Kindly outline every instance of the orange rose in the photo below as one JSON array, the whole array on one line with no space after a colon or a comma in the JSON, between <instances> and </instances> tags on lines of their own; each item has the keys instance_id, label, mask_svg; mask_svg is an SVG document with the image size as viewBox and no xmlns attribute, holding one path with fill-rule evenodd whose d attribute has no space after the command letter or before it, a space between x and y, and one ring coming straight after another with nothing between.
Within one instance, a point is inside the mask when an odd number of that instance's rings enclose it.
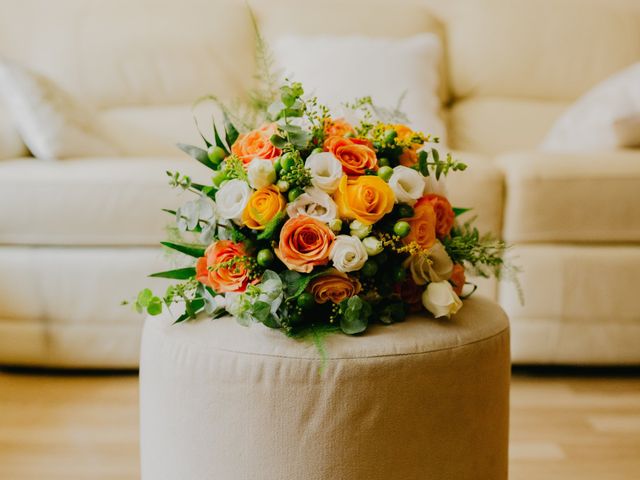
<instances>
[{"instance_id":1,"label":"orange rose","mask_svg":"<svg viewBox=\"0 0 640 480\"><path fill-rule=\"evenodd\" d=\"M324 143L324 149L332 153L341 163L344 171L347 175L356 176L364 175L366 170L377 170L377 159L374 151L366 140L352 139L334 135L327 138Z\"/></svg>"},{"instance_id":2,"label":"orange rose","mask_svg":"<svg viewBox=\"0 0 640 480\"><path fill-rule=\"evenodd\" d=\"M408 222L411 228L410 232L407 236L403 238L403 243L408 244L414 242L424 249L430 248L436 242L436 214L432 205L429 201L422 197L414 206L414 217L403 219Z\"/></svg>"},{"instance_id":3,"label":"orange rose","mask_svg":"<svg viewBox=\"0 0 640 480\"><path fill-rule=\"evenodd\" d=\"M449 280L453 287L454 292L459 296L462 296L462 291L466 281L465 270L463 266L459 264L455 264L450 278Z\"/></svg>"},{"instance_id":4,"label":"orange rose","mask_svg":"<svg viewBox=\"0 0 640 480\"><path fill-rule=\"evenodd\" d=\"M329 229L327 225L311 217L302 215L286 221L280 233L280 240L275 252L278 257L289 269L304 273L310 273L315 266L328 264L329 258L329 253L335 239L334 233Z\"/></svg>"},{"instance_id":5,"label":"orange rose","mask_svg":"<svg viewBox=\"0 0 640 480\"><path fill-rule=\"evenodd\" d=\"M419 201L425 201L431 203L436 215L436 233L438 238L443 238L449 235L455 220L455 214L449 201L443 196L435 194L428 194Z\"/></svg>"},{"instance_id":6,"label":"orange rose","mask_svg":"<svg viewBox=\"0 0 640 480\"><path fill-rule=\"evenodd\" d=\"M245 226L255 230L263 230L268 222L272 220L277 214L285 209L287 203L285 199L274 185L269 185L254 192L249 199L242 215L242 221Z\"/></svg>"},{"instance_id":7,"label":"orange rose","mask_svg":"<svg viewBox=\"0 0 640 480\"><path fill-rule=\"evenodd\" d=\"M315 301L320 304L324 304L328 301L338 304L344 300L358 294L361 291L362 287L358 279L351 277L346 274L332 268L329 273L316 278L311 281L308 288L314 297Z\"/></svg>"},{"instance_id":8,"label":"orange rose","mask_svg":"<svg viewBox=\"0 0 640 480\"><path fill-rule=\"evenodd\" d=\"M232 154L236 156L245 164L250 163L254 158L258 157L264 159L274 159L281 155L281 150L272 145L270 141L271 136L277 133L277 127L275 123L265 125L260 128L241 135L237 139L231 147Z\"/></svg>"},{"instance_id":9,"label":"orange rose","mask_svg":"<svg viewBox=\"0 0 640 480\"><path fill-rule=\"evenodd\" d=\"M407 167L411 167L415 165L418 161L417 150L412 148L405 148L402 152L399 157L399 164Z\"/></svg>"},{"instance_id":10,"label":"orange rose","mask_svg":"<svg viewBox=\"0 0 640 480\"><path fill-rule=\"evenodd\" d=\"M402 143L407 142L416 134L412 129L407 126L403 124L394 124L393 127L397 134L397 141Z\"/></svg>"},{"instance_id":11,"label":"orange rose","mask_svg":"<svg viewBox=\"0 0 640 480\"><path fill-rule=\"evenodd\" d=\"M342 118L337 119L333 119L327 118L324 125L324 133L326 137L334 136L338 136L343 137L348 133L355 134L354 128L347 122Z\"/></svg>"},{"instance_id":12,"label":"orange rose","mask_svg":"<svg viewBox=\"0 0 640 480\"><path fill-rule=\"evenodd\" d=\"M339 211L341 217L349 219L356 219L366 225L371 225L378 221L393 209L395 198L393 191L386 182L377 176L366 175L351 179L345 176L342 177L337 190L334 195Z\"/></svg>"},{"instance_id":13,"label":"orange rose","mask_svg":"<svg viewBox=\"0 0 640 480\"><path fill-rule=\"evenodd\" d=\"M196 277L198 281L210 287L217 293L232 292L244 292L249 282L249 273L243 260L247 255L244 245L227 240L220 240L210 245L205 252L205 256L198 259L196 265Z\"/></svg>"}]
</instances>

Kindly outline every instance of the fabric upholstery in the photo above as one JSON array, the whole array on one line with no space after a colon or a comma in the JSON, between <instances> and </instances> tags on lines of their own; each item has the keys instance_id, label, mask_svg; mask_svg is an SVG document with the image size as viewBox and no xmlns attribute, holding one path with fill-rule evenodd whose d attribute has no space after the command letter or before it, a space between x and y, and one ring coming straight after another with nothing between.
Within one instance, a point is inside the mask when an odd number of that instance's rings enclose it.
<instances>
[{"instance_id":1,"label":"fabric upholstery","mask_svg":"<svg viewBox=\"0 0 640 480\"><path fill-rule=\"evenodd\" d=\"M129 306L121 306L122 300L133 300L139 290L148 286L160 293L164 292L167 280L146 278L150 272L166 270L183 260L180 256L165 258L166 254L156 247L148 248L80 248L0 246L0 365L33 365L57 367L92 367L137 368L142 317Z\"/></svg>"},{"instance_id":2,"label":"fabric upholstery","mask_svg":"<svg viewBox=\"0 0 640 480\"><path fill-rule=\"evenodd\" d=\"M258 324L245 329L228 316L214 321L205 319L174 325L171 316L146 320L142 343L140 388L142 480L260 478L265 480L334 479L365 480L436 479L503 480L507 478L509 354L508 321L501 309L489 301L478 298L468 302L454 319L439 321L418 316L388 327L378 326L359 337L333 335L326 337L327 363L323 372L318 352L311 341L294 340Z\"/></svg>"},{"instance_id":3,"label":"fabric upholstery","mask_svg":"<svg viewBox=\"0 0 640 480\"><path fill-rule=\"evenodd\" d=\"M511 242L640 242L640 153L632 151L589 155L577 154L524 153L502 155L497 161L506 173L507 196L504 221L504 237Z\"/></svg>"},{"instance_id":4,"label":"fabric upholstery","mask_svg":"<svg viewBox=\"0 0 640 480\"><path fill-rule=\"evenodd\" d=\"M274 51L276 60L286 78L302 82L308 92L318 97L320 103L327 105L334 112L344 111L343 105L365 95L370 95L375 105L392 111L399 106L407 116L407 124L417 130L434 135L446 142L444 125L440 117L440 101L438 97L439 69L442 59L442 46L436 34L421 34L401 39L386 39L367 36L305 36L284 36L274 43ZM378 74L381 64L394 73L394 78ZM354 123L358 117L351 111L346 110L346 117ZM338 71L340 76L340 82L334 81Z\"/></svg>"},{"instance_id":5,"label":"fabric upholstery","mask_svg":"<svg viewBox=\"0 0 640 480\"><path fill-rule=\"evenodd\" d=\"M0 99L0 160L21 157L28 154L26 147L23 142L6 107Z\"/></svg>"},{"instance_id":6,"label":"fabric upholstery","mask_svg":"<svg viewBox=\"0 0 640 480\"><path fill-rule=\"evenodd\" d=\"M0 204L5 206L0 211L0 244L53 245L97 245L116 246L156 245L168 235L165 228L171 221L170 215L161 211L162 208L173 209L192 199L192 195L170 188L165 171L169 170L191 175L194 181L207 181L209 170L184 154L179 158L85 158L44 164L34 159L19 159L0 162Z\"/></svg>"},{"instance_id":7,"label":"fabric upholstery","mask_svg":"<svg viewBox=\"0 0 640 480\"><path fill-rule=\"evenodd\" d=\"M519 278L524 295L524 304L520 303L515 284L506 281L500 285L499 300L509 315L512 326L512 356L515 363L606 364L640 364L640 319L635 290L640 280L640 246L531 244L515 246L511 253L514 261L523 268Z\"/></svg>"},{"instance_id":8,"label":"fabric upholstery","mask_svg":"<svg viewBox=\"0 0 640 480\"><path fill-rule=\"evenodd\" d=\"M515 150L536 149L557 119L564 111L568 104L564 102L547 101L518 98L488 97L478 97L474 96L454 103L448 111L448 137L450 145L457 150L482 153L488 155L495 155Z\"/></svg>"}]
</instances>

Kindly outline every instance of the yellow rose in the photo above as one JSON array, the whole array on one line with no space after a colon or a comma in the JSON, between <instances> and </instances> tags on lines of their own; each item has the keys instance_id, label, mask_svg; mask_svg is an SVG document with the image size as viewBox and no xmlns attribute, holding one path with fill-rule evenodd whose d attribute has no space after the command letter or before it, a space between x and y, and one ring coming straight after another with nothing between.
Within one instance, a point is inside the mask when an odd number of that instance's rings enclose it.
<instances>
[{"instance_id":1,"label":"yellow rose","mask_svg":"<svg viewBox=\"0 0 640 480\"><path fill-rule=\"evenodd\" d=\"M272 220L277 214L285 209L286 205L286 201L274 184L257 190L250 197L242 215L242 220L243 224L252 229L257 230L263 230L268 222Z\"/></svg>"},{"instance_id":2,"label":"yellow rose","mask_svg":"<svg viewBox=\"0 0 640 480\"><path fill-rule=\"evenodd\" d=\"M355 178L349 178L343 175L338 188L334 195L338 207L340 216L349 219L356 219L366 225L374 224L393 209L395 198L392 190L387 183L378 176L366 175Z\"/></svg>"}]
</instances>

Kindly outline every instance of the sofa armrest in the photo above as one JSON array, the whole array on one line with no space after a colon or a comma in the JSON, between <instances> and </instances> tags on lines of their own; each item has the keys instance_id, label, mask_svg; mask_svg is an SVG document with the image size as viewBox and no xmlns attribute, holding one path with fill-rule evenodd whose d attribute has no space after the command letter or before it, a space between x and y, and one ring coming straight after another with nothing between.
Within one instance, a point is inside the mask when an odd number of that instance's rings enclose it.
<instances>
[{"instance_id":1,"label":"sofa armrest","mask_svg":"<svg viewBox=\"0 0 640 480\"><path fill-rule=\"evenodd\" d=\"M640 151L621 151L586 154L558 154L535 152L505 154L496 158L496 165L504 171L506 182L506 204L504 216L504 237L509 241L522 243L531 242L553 243L558 242L640 242Z\"/></svg>"}]
</instances>

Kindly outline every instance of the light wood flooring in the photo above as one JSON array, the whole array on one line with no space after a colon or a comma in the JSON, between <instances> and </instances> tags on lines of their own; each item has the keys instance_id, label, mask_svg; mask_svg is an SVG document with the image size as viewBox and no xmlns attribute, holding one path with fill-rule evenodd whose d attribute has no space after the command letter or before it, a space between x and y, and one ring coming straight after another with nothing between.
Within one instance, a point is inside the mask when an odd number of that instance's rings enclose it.
<instances>
[{"instance_id":1,"label":"light wood flooring","mask_svg":"<svg viewBox=\"0 0 640 480\"><path fill-rule=\"evenodd\" d=\"M126 480L139 478L138 449L137 377L132 374L67 374L0 370L0 480ZM517 370L514 375L512 385L510 480L640 480L640 371L563 371Z\"/></svg>"}]
</instances>

